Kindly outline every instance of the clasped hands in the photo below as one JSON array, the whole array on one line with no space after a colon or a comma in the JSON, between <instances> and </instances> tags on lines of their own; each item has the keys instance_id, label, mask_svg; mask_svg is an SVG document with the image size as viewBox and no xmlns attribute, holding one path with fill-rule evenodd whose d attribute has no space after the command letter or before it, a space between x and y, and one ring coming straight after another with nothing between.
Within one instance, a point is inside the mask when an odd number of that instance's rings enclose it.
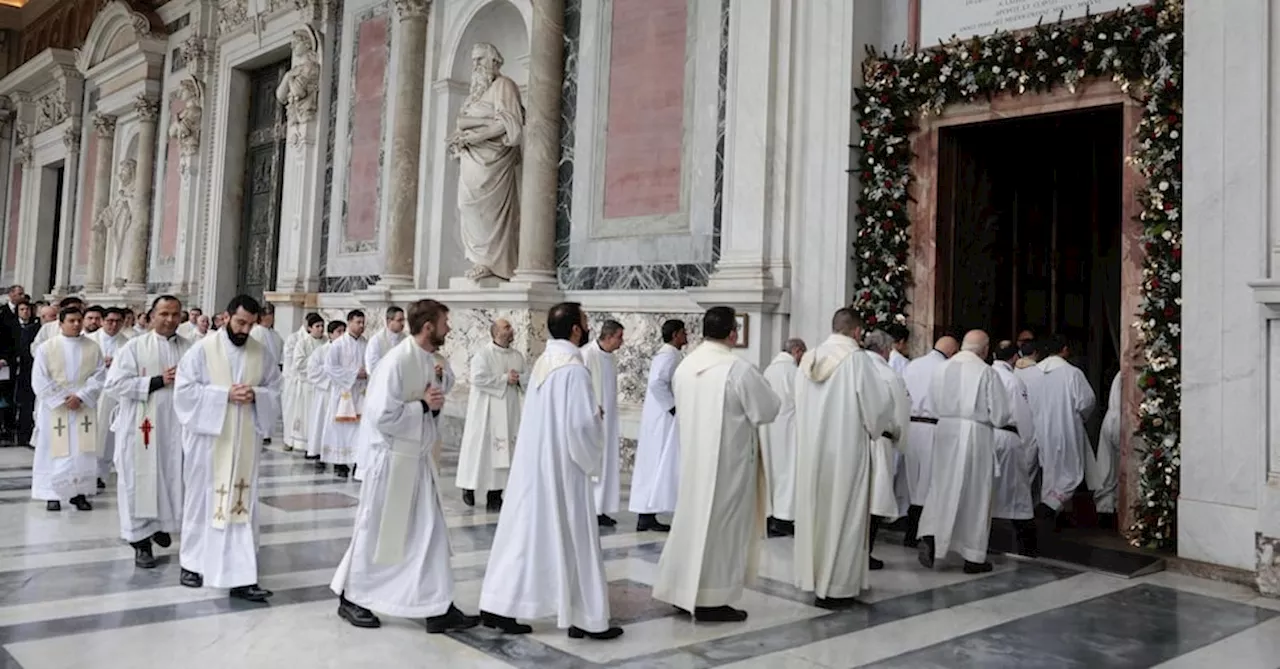
<instances>
[{"instance_id":1,"label":"clasped hands","mask_svg":"<svg viewBox=\"0 0 1280 669\"><path fill-rule=\"evenodd\" d=\"M423 400L431 411L440 411L445 402L445 395L438 386L431 385L426 388L423 394Z\"/></svg>"},{"instance_id":2,"label":"clasped hands","mask_svg":"<svg viewBox=\"0 0 1280 669\"><path fill-rule=\"evenodd\" d=\"M162 375L165 387L173 385L176 379L176 366L166 368Z\"/></svg>"},{"instance_id":3,"label":"clasped hands","mask_svg":"<svg viewBox=\"0 0 1280 669\"><path fill-rule=\"evenodd\" d=\"M74 395L70 395L65 401L64 404L68 409L74 411L79 409L82 405L82 400L78 397Z\"/></svg>"},{"instance_id":4,"label":"clasped hands","mask_svg":"<svg viewBox=\"0 0 1280 669\"><path fill-rule=\"evenodd\" d=\"M520 380L520 374L515 370L510 370L507 377L507 381L509 385L515 385L519 384Z\"/></svg>"},{"instance_id":5,"label":"clasped hands","mask_svg":"<svg viewBox=\"0 0 1280 669\"><path fill-rule=\"evenodd\" d=\"M254 402L255 398L253 387L248 385L240 384L234 384L231 388L228 394L229 401L236 404L250 404Z\"/></svg>"}]
</instances>

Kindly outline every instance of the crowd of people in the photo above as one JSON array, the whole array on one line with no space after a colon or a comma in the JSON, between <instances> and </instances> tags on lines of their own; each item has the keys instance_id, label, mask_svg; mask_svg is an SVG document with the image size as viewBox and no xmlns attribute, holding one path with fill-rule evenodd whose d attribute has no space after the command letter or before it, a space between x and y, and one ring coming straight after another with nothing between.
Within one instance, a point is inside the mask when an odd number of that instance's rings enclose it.
<instances>
[{"instance_id":1,"label":"crowd of people","mask_svg":"<svg viewBox=\"0 0 1280 669\"><path fill-rule=\"evenodd\" d=\"M533 630L524 620L552 617L573 638L612 639L624 632L612 622L599 528L615 526L621 499L617 364L625 328L607 319L593 338L586 311L572 302L548 310L546 349L530 367L513 347L516 332L505 319L492 323L490 340L470 354L470 391L455 483L466 505L482 503L499 517L476 616L457 608L437 463L442 442L438 419L456 378L441 350L450 331L448 306L432 299L386 310L384 328L368 336L362 311L328 323L316 313L285 338L275 332L273 308L242 294L211 320L172 296L158 296L145 313L87 307L74 297L42 308L43 325L30 324L30 308L15 286L5 318L5 336L22 335L1 357L15 389L26 384L34 416L32 496L57 513L64 501L85 512L115 470L121 537L134 548L137 568L156 567L155 547L169 548L178 534L181 585L227 589L232 597L261 603L273 595L257 582L258 465L263 442L280 433L285 451L303 451L319 470L362 481L351 543L332 580L340 618L359 628L379 627L381 615L423 618L432 634L483 625L514 635ZM855 606L871 572L885 565L871 556L878 527L903 515L924 567L955 552L968 573L988 572L987 540L992 517L1017 522L1021 552L1034 556L1035 516L1059 514L1087 472L1104 510L1108 481L1114 497L1113 449L1092 450L1083 426L1095 400L1088 384L1059 347L1001 342L993 348L982 331L942 338L928 355L907 362L904 332L869 330L852 310L836 311L830 337L812 350L796 338L761 372L735 352L739 325L734 309L716 306L701 319L702 342L686 356L688 333L679 319L662 324L662 345L650 366L630 494L637 532L668 532L652 595L699 622L741 622L748 612L734 607L756 574L759 542L764 536L794 535L794 583L827 609Z\"/></svg>"}]
</instances>

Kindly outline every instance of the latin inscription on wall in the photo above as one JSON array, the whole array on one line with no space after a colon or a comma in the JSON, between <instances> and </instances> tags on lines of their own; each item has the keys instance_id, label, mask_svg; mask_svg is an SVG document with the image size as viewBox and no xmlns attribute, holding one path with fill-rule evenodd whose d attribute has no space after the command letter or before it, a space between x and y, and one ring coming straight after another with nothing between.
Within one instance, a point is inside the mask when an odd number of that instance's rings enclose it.
<instances>
[{"instance_id":1,"label":"latin inscription on wall","mask_svg":"<svg viewBox=\"0 0 1280 669\"><path fill-rule=\"evenodd\" d=\"M935 45L940 41L949 41L953 35L962 39L978 35L987 35L998 31L1009 31L1032 27L1042 20L1046 23L1058 21L1060 14L1063 21L1084 17L1086 13L1097 14L1118 10L1130 5L1147 4L1130 0L920 0L920 46L927 47Z\"/></svg>"}]
</instances>

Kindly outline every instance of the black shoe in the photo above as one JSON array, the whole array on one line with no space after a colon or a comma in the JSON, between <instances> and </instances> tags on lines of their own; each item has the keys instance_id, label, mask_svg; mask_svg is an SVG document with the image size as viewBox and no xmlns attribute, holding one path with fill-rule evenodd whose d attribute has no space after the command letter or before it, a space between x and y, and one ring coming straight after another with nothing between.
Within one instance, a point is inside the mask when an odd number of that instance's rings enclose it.
<instances>
[{"instance_id":1,"label":"black shoe","mask_svg":"<svg viewBox=\"0 0 1280 669\"><path fill-rule=\"evenodd\" d=\"M919 539L917 535L920 520L922 515L923 507L916 505L910 505L908 509L907 523L904 536L903 545L909 548L916 548L919 543Z\"/></svg>"},{"instance_id":2,"label":"black shoe","mask_svg":"<svg viewBox=\"0 0 1280 669\"><path fill-rule=\"evenodd\" d=\"M748 615L747 611L733 608L728 606L719 606L717 607L696 607L694 613L694 619L699 622L741 622L746 620Z\"/></svg>"},{"instance_id":3,"label":"black shoe","mask_svg":"<svg viewBox=\"0 0 1280 669\"><path fill-rule=\"evenodd\" d=\"M478 625L481 620L480 616L471 616L465 614L455 606L451 604L449 610L444 614L426 619L426 631L431 634L439 634L451 631L458 631L472 628Z\"/></svg>"},{"instance_id":4,"label":"black shoe","mask_svg":"<svg viewBox=\"0 0 1280 669\"><path fill-rule=\"evenodd\" d=\"M976 563L965 560L963 568L963 573L968 574L979 574L991 572L993 570L993 566L990 562Z\"/></svg>"},{"instance_id":5,"label":"black shoe","mask_svg":"<svg viewBox=\"0 0 1280 669\"><path fill-rule=\"evenodd\" d=\"M315 466L315 471L318 473L323 473L327 471L327 465L323 462L319 460L317 455Z\"/></svg>"},{"instance_id":6,"label":"black shoe","mask_svg":"<svg viewBox=\"0 0 1280 669\"><path fill-rule=\"evenodd\" d=\"M144 569L151 569L157 567L157 561L153 554L151 542L148 538L131 544L135 551L135 566Z\"/></svg>"},{"instance_id":7,"label":"black shoe","mask_svg":"<svg viewBox=\"0 0 1280 669\"><path fill-rule=\"evenodd\" d=\"M851 608L859 604L855 597L835 598L820 598L815 598L814 606L829 610L839 610Z\"/></svg>"},{"instance_id":8,"label":"black shoe","mask_svg":"<svg viewBox=\"0 0 1280 669\"><path fill-rule=\"evenodd\" d=\"M884 569L885 564L883 561L872 556L869 556L868 569L871 571L875 571Z\"/></svg>"},{"instance_id":9,"label":"black shoe","mask_svg":"<svg viewBox=\"0 0 1280 669\"><path fill-rule=\"evenodd\" d=\"M102 478L98 478L96 482L96 486L98 490L105 490L107 486Z\"/></svg>"},{"instance_id":10,"label":"black shoe","mask_svg":"<svg viewBox=\"0 0 1280 669\"><path fill-rule=\"evenodd\" d=\"M165 532L156 532L150 537L151 541L162 548L169 548L172 544L172 540L171 535Z\"/></svg>"},{"instance_id":11,"label":"black shoe","mask_svg":"<svg viewBox=\"0 0 1280 669\"><path fill-rule=\"evenodd\" d=\"M180 585L191 588L201 588L203 585L203 578L201 574L182 568L180 574Z\"/></svg>"},{"instance_id":12,"label":"black shoe","mask_svg":"<svg viewBox=\"0 0 1280 669\"><path fill-rule=\"evenodd\" d=\"M660 522L655 514L640 514L638 518L636 529L637 532L653 531L658 532L669 532L671 528L669 524L664 524Z\"/></svg>"},{"instance_id":13,"label":"black shoe","mask_svg":"<svg viewBox=\"0 0 1280 669\"><path fill-rule=\"evenodd\" d=\"M1030 558L1035 558L1039 556L1038 547L1038 528L1035 519L1013 520L1018 546L1017 551L1019 555Z\"/></svg>"},{"instance_id":14,"label":"black shoe","mask_svg":"<svg viewBox=\"0 0 1280 669\"><path fill-rule=\"evenodd\" d=\"M350 475L350 467L347 465L334 465L334 475L340 478L348 478Z\"/></svg>"},{"instance_id":15,"label":"black shoe","mask_svg":"<svg viewBox=\"0 0 1280 669\"><path fill-rule=\"evenodd\" d=\"M935 545L933 537L927 536L921 538L918 548L918 560L921 565L927 569L932 569L935 563Z\"/></svg>"},{"instance_id":16,"label":"black shoe","mask_svg":"<svg viewBox=\"0 0 1280 669\"><path fill-rule=\"evenodd\" d=\"M597 517L598 525L602 527L613 527L617 524L616 520L612 518L605 514L599 514Z\"/></svg>"},{"instance_id":17,"label":"black shoe","mask_svg":"<svg viewBox=\"0 0 1280 669\"><path fill-rule=\"evenodd\" d=\"M264 438L262 442L264 446L265 445L271 445L272 443L272 439L270 438Z\"/></svg>"},{"instance_id":18,"label":"black shoe","mask_svg":"<svg viewBox=\"0 0 1280 669\"><path fill-rule=\"evenodd\" d=\"M482 623L485 627L497 629L503 633L516 635L521 634L527 634L532 632L532 627L528 625L519 623L516 619L489 613L484 611L480 611L480 618Z\"/></svg>"},{"instance_id":19,"label":"black shoe","mask_svg":"<svg viewBox=\"0 0 1280 669\"><path fill-rule=\"evenodd\" d=\"M767 537L772 538L794 535L794 525L788 521L781 520L770 516L767 520Z\"/></svg>"},{"instance_id":20,"label":"black shoe","mask_svg":"<svg viewBox=\"0 0 1280 669\"><path fill-rule=\"evenodd\" d=\"M47 501L46 506L46 510L50 512L61 512L61 505L60 501L55 500L53 501Z\"/></svg>"},{"instance_id":21,"label":"black shoe","mask_svg":"<svg viewBox=\"0 0 1280 669\"><path fill-rule=\"evenodd\" d=\"M623 633L623 628L616 626L612 626L602 632L589 632L581 629L575 626L571 626L567 633L569 638L576 639L588 638L595 640L608 640L620 637Z\"/></svg>"},{"instance_id":22,"label":"black shoe","mask_svg":"<svg viewBox=\"0 0 1280 669\"><path fill-rule=\"evenodd\" d=\"M1118 528L1117 515L1114 513L1098 513L1098 525L1099 529L1108 530L1115 530Z\"/></svg>"},{"instance_id":23,"label":"black shoe","mask_svg":"<svg viewBox=\"0 0 1280 669\"><path fill-rule=\"evenodd\" d=\"M308 454L304 456L305 461L306 460L318 460L320 459L320 455L314 455Z\"/></svg>"},{"instance_id":24,"label":"black shoe","mask_svg":"<svg viewBox=\"0 0 1280 669\"><path fill-rule=\"evenodd\" d=\"M256 584L238 587L230 589L230 597L258 603L265 602L275 593L271 591L260 587Z\"/></svg>"},{"instance_id":25,"label":"black shoe","mask_svg":"<svg viewBox=\"0 0 1280 669\"><path fill-rule=\"evenodd\" d=\"M464 504L470 507L474 507L475 503L474 490L463 489L462 498Z\"/></svg>"},{"instance_id":26,"label":"black shoe","mask_svg":"<svg viewBox=\"0 0 1280 669\"><path fill-rule=\"evenodd\" d=\"M69 500L72 505L79 511L90 511L93 507L84 495L77 495Z\"/></svg>"},{"instance_id":27,"label":"black shoe","mask_svg":"<svg viewBox=\"0 0 1280 669\"><path fill-rule=\"evenodd\" d=\"M380 627L380 619L369 610L345 599L345 596L341 596L337 613L339 617L348 622L353 626L360 628L376 628Z\"/></svg>"},{"instance_id":28,"label":"black shoe","mask_svg":"<svg viewBox=\"0 0 1280 669\"><path fill-rule=\"evenodd\" d=\"M358 464L354 464L352 465L351 466L350 473L352 477L354 477L358 469Z\"/></svg>"},{"instance_id":29,"label":"black shoe","mask_svg":"<svg viewBox=\"0 0 1280 669\"><path fill-rule=\"evenodd\" d=\"M503 495L501 490L487 492L486 509L489 512L500 512L503 504Z\"/></svg>"}]
</instances>

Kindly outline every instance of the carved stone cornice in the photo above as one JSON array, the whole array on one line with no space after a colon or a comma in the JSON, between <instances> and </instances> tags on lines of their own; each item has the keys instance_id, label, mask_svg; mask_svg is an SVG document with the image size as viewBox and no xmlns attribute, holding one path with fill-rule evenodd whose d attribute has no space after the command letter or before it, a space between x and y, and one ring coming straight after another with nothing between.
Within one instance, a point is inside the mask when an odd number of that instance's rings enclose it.
<instances>
[{"instance_id":1,"label":"carved stone cornice","mask_svg":"<svg viewBox=\"0 0 1280 669\"><path fill-rule=\"evenodd\" d=\"M429 12L431 4L430 0L394 0L397 17L401 20L420 19L425 19Z\"/></svg>"},{"instance_id":2,"label":"carved stone cornice","mask_svg":"<svg viewBox=\"0 0 1280 669\"><path fill-rule=\"evenodd\" d=\"M82 132L82 128L79 122L74 121L63 131L63 142L68 155L78 155L81 146Z\"/></svg>"},{"instance_id":3,"label":"carved stone cornice","mask_svg":"<svg viewBox=\"0 0 1280 669\"><path fill-rule=\"evenodd\" d=\"M92 119L92 123L99 138L108 140L113 138L116 130L117 118L113 116L101 114L95 114Z\"/></svg>"},{"instance_id":4,"label":"carved stone cornice","mask_svg":"<svg viewBox=\"0 0 1280 669\"><path fill-rule=\"evenodd\" d=\"M221 0L218 10L218 26L220 34L225 34L234 30L249 20L247 0Z\"/></svg>"},{"instance_id":5,"label":"carved stone cornice","mask_svg":"<svg viewBox=\"0 0 1280 669\"><path fill-rule=\"evenodd\" d=\"M59 86L36 101L37 110L36 117L35 132L39 133L49 129L65 121L69 115L64 86Z\"/></svg>"},{"instance_id":6,"label":"carved stone cornice","mask_svg":"<svg viewBox=\"0 0 1280 669\"><path fill-rule=\"evenodd\" d=\"M336 0L291 0L294 7L306 22L320 22L332 19L336 19L337 9L337 4Z\"/></svg>"},{"instance_id":7,"label":"carved stone cornice","mask_svg":"<svg viewBox=\"0 0 1280 669\"><path fill-rule=\"evenodd\" d=\"M17 134L17 138L15 142L15 152L17 161L25 167L29 167L32 162L34 154L33 139L33 134L29 125L23 122L18 122L15 126Z\"/></svg>"},{"instance_id":8,"label":"carved stone cornice","mask_svg":"<svg viewBox=\"0 0 1280 669\"><path fill-rule=\"evenodd\" d=\"M180 44L179 48L189 72L195 76L202 77L206 74L211 53L209 49L208 40L205 36L196 34L190 36Z\"/></svg>"},{"instance_id":9,"label":"carved stone cornice","mask_svg":"<svg viewBox=\"0 0 1280 669\"><path fill-rule=\"evenodd\" d=\"M154 122L158 119L159 111L159 103L155 98L140 94L135 97L134 104L135 111L142 122Z\"/></svg>"}]
</instances>

